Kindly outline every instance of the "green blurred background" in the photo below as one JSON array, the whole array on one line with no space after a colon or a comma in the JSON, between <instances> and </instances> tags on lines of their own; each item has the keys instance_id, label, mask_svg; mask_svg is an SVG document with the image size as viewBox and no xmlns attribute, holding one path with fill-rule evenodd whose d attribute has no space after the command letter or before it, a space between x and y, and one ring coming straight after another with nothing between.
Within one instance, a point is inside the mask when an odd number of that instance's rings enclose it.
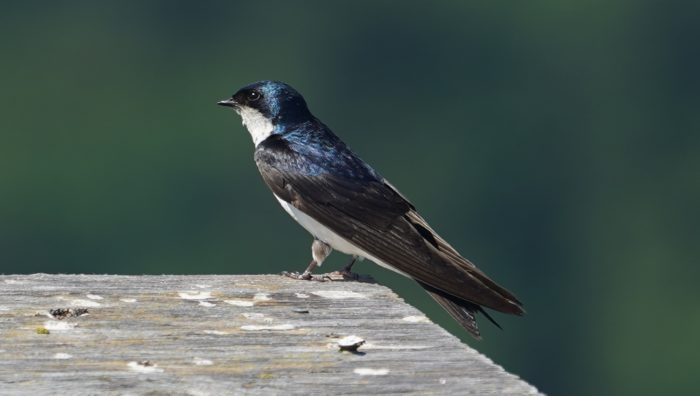
<instances>
[{"instance_id":1,"label":"green blurred background","mask_svg":"<svg viewBox=\"0 0 700 396\"><path fill-rule=\"evenodd\" d=\"M521 319L497 315L504 332L482 321L485 340L476 344L414 284L365 262L356 271L372 274L450 331L547 393L571 395L611 394L689 394L700 387L697 338L700 333L698 270L700 215L700 2L639 1L429 2L225 2L38 2L24 1L0 6L0 126L0 273L119 273L123 274L266 273L303 269L309 259L310 237L282 211L260 179L252 159L253 146L238 117L215 104L245 84L266 78L289 82L304 94L313 112L406 194L446 239L524 301L529 314ZM336 269L347 259L336 253L323 268Z\"/></svg>"}]
</instances>

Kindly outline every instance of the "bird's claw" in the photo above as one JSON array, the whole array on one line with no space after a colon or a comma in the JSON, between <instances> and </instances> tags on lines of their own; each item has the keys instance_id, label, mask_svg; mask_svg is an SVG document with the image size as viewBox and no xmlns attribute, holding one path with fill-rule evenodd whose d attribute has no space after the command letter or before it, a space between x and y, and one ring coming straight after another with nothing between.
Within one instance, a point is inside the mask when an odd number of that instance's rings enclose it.
<instances>
[{"instance_id":1,"label":"bird's claw","mask_svg":"<svg viewBox=\"0 0 700 396\"><path fill-rule=\"evenodd\" d=\"M356 281L361 282L374 283L374 279L368 275L362 275L348 271L344 269L343 270L331 272L330 273L315 275L306 271L302 273L283 271L281 275L298 280L304 280L322 282L331 282Z\"/></svg>"},{"instance_id":2,"label":"bird's claw","mask_svg":"<svg viewBox=\"0 0 700 396\"><path fill-rule=\"evenodd\" d=\"M309 272L302 272L304 273L283 271L281 274L287 277L298 280L306 280L324 282L328 280L326 275L315 276Z\"/></svg>"}]
</instances>

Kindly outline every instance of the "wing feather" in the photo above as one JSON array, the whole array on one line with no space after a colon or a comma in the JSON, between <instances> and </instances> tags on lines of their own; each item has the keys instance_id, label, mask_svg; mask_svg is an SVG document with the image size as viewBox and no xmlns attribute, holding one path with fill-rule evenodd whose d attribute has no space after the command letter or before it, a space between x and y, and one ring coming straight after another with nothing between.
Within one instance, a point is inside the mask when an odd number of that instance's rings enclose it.
<instances>
[{"instance_id":1,"label":"wing feather","mask_svg":"<svg viewBox=\"0 0 700 396\"><path fill-rule=\"evenodd\" d=\"M435 233L408 201L389 184L381 180L354 180L323 173L312 175L286 168L285 163L294 163L293 157L282 163L278 154L271 156L259 149L256 153L256 161L264 180L275 194L365 251L420 282L457 298L503 312L515 314L523 314L521 303L508 291L494 282ZM293 151L285 155L294 156Z\"/></svg>"}]
</instances>

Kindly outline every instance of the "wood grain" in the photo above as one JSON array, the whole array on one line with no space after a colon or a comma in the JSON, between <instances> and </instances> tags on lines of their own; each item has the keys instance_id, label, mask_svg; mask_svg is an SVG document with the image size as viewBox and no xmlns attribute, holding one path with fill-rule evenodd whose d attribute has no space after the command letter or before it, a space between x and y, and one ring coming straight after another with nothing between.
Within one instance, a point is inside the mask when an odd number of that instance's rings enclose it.
<instances>
[{"instance_id":1,"label":"wood grain","mask_svg":"<svg viewBox=\"0 0 700 396\"><path fill-rule=\"evenodd\" d=\"M429 320L385 287L371 283L298 281L275 275L235 276L32 275L0 275L0 394L164 394L197 395L246 394L435 394L472 395L538 394L536 389L498 366ZM356 353L340 352L336 341L345 336L356 336L366 340ZM50 316L49 310L69 308L74 311L54 311L60 319Z\"/></svg>"}]
</instances>

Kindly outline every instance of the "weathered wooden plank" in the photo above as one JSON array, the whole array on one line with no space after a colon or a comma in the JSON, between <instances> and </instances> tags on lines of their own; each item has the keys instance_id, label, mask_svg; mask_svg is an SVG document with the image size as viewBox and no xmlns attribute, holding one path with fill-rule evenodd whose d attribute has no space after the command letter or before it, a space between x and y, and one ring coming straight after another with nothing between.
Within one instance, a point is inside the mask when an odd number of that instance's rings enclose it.
<instances>
[{"instance_id":1,"label":"weathered wooden plank","mask_svg":"<svg viewBox=\"0 0 700 396\"><path fill-rule=\"evenodd\" d=\"M495 364L425 318L423 314L380 285L355 282L304 282L273 275L251 276L137 276L36 274L0 276L0 394L141 394L151 392L167 394L454 394L497 395L506 394L537 394L537 390ZM366 340L357 353L338 351L337 338L353 334ZM56 319L49 314L50 309L87 307L88 315ZM56 316L70 316L72 312L55 312Z\"/></svg>"}]
</instances>

